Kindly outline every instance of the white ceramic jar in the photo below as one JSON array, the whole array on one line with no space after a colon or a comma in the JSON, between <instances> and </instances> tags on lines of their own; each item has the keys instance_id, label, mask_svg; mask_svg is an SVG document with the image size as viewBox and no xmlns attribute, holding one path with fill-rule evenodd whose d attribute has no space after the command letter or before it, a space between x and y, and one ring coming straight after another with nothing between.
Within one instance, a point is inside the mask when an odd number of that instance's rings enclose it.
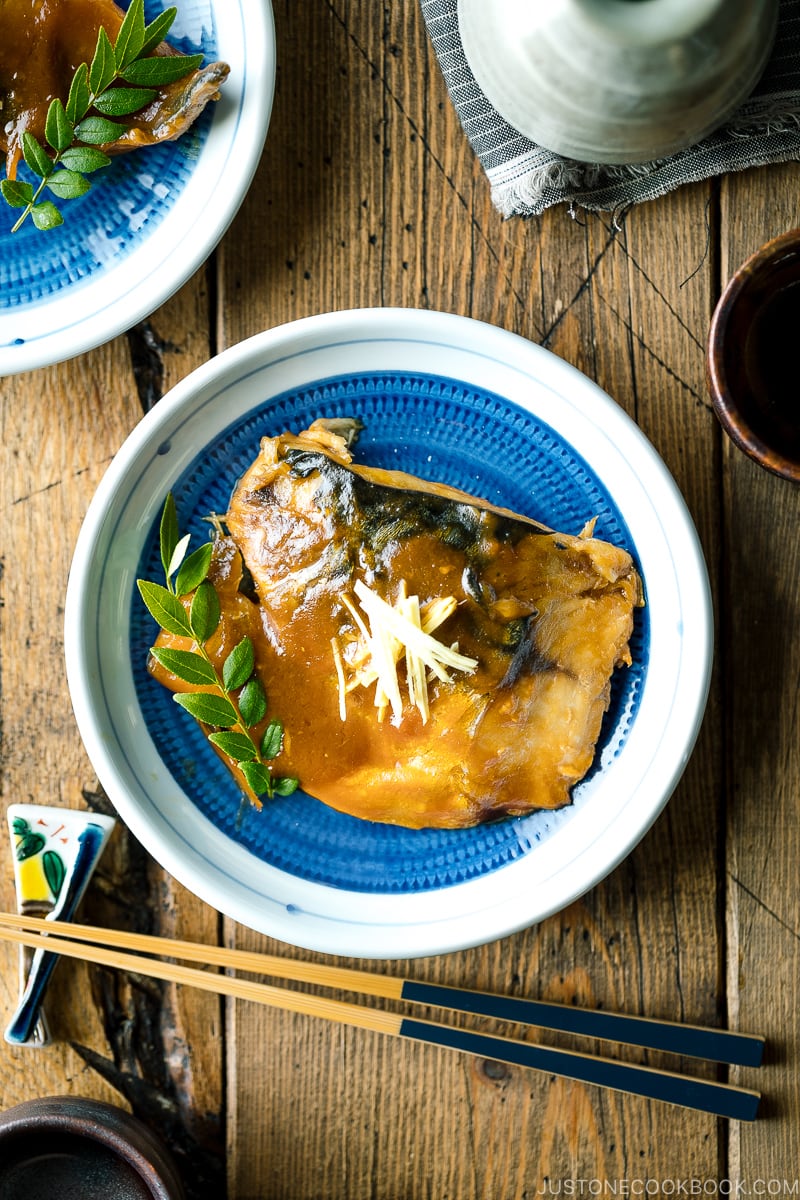
<instances>
[{"instance_id":1,"label":"white ceramic jar","mask_svg":"<svg viewBox=\"0 0 800 1200\"><path fill-rule=\"evenodd\" d=\"M507 122L541 146L579 162L634 163L664 157L703 138L726 120L753 90L766 64L775 36L779 0L458 0L459 27L468 64L488 100Z\"/></svg>"}]
</instances>

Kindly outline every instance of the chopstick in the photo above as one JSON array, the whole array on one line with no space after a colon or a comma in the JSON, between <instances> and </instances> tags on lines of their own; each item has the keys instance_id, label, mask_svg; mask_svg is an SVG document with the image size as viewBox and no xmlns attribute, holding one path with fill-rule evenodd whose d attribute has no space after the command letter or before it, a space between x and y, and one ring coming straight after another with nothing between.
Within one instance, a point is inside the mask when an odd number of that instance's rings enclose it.
<instances>
[{"instance_id":1,"label":"chopstick","mask_svg":"<svg viewBox=\"0 0 800 1200\"><path fill-rule=\"evenodd\" d=\"M124 931L103 929L69 922L0 913L0 925L41 932L62 934L73 939L179 959L317 985L389 999L442 1008L589 1037L736 1065L758 1066L762 1063L764 1037L713 1028L580 1008L561 1004L482 992L281 957Z\"/></svg>"},{"instance_id":2,"label":"chopstick","mask_svg":"<svg viewBox=\"0 0 800 1200\"><path fill-rule=\"evenodd\" d=\"M47 950L54 953L277 1008L531 1068L732 1119L754 1120L761 1094L736 1086L602 1057L454 1027L383 1010L149 958L133 950L254 973L260 973L387 998L441 1006L512 1021L541 1024L508 1012L525 1012L535 1001L516 1001L523 1009L492 1006L515 998L410 981L347 968L334 967L209 945L0 913L0 939ZM735 1047L741 1038L763 1044L763 1039L717 1030L686 1027L704 1033L723 1035L722 1043L714 1041L714 1056L729 1037ZM567 1006L543 1004L544 1009L557 1009L557 1017L578 1011ZM622 1016L621 1022L640 1021L653 1033L659 1022ZM589 1013L611 1019L615 1014ZM626 1041L631 1026L623 1026ZM668 1022L674 1031L685 1028ZM558 1026L575 1033L573 1026Z\"/></svg>"}]
</instances>

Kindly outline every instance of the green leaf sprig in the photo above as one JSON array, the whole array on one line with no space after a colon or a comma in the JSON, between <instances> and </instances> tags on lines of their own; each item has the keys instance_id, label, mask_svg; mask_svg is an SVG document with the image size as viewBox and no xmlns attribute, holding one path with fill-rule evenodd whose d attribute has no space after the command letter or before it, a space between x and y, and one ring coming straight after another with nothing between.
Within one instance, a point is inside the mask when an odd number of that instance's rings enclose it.
<instances>
[{"instance_id":1,"label":"green leaf sprig","mask_svg":"<svg viewBox=\"0 0 800 1200\"><path fill-rule=\"evenodd\" d=\"M166 633L193 639L196 648L190 651L165 647L152 647L151 654L165 669L186 683L211 687L213 691L175 693L172 699L199 721L214 728L207 739L236 763L256 796L289 795L299 787L297 778L273 776L270 764L282 750L284 727L279 718L272 718L258 738L255 731L266 719L268 708L264 687L255 671L254 647L250 638L245 635L226 656L220 673L205 645L218 629L221 613L219 597L209 577L213 546L209 541L188 555L190 535L180 536L174 497L170 492L165 502L160 525L160 553L166 584L137 579L138 590L150 614ZM191 595L188 611L181 599Z\"/></svg>"},{"instance_id":2,"label":"green leaf sprig","mask_svg":"<svg viewBox=\"0 0 800 1200\"><path fill-rule=\"evenodd\" d=\"M130 126L114 119L137 112L156 98L158 88L182 78L200 65L203 55L150 55L164 39L178 12L172 6L146 25L143 0L132 0L113 45L105 29L100 27L92 63L82 63L74 74L66 103L57 97L50 102L45 123L45 147L27 130L21 136L24 161L38 180L37 184L4 178L0 183L0 192L8 205L23 210L11 230L16 233L29 215L39 230L49 230L63 224L63 216L52 200L42 199L45 188L64 201L82 196L92 186L87 176L110 163L110 157L97 147L117 141Z\"/></svg>"}]
</instances>

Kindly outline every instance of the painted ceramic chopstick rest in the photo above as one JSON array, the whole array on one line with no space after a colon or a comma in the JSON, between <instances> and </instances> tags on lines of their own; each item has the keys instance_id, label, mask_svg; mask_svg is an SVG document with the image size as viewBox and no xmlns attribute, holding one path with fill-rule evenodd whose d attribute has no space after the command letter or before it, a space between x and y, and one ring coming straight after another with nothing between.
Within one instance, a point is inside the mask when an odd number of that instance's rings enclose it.
<instances>
[{"instance_id":1,"label":"painted ceramic chopstick rest","mask_svg":"<svg viewBox=\"0 0 800 1200\"><path fill-rule=\"evenodd\" d=\"M116 821L110 817L81 811L17 803L8 809L18 911L25 915L35 914L50 919L70 920L82 898ZM39 950L28 960L21 959L21 992L19 1004L5 1032L6 1040L14 1044L45 1045L49 1039L46 1021L41 1012L41 1005L48 982L58 959L56 955Z\"/></svg>"}]
</instances>

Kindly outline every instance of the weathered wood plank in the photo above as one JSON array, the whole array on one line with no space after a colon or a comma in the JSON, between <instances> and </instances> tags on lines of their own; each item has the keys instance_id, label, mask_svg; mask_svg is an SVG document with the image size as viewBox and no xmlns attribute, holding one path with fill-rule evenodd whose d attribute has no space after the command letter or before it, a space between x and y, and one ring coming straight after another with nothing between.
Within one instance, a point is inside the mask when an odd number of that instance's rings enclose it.
<instances>
[{"instance_id":1,"label":"weathered wood plank","mask_svg":"<svg viewBox=\"0 0 800 1200\"><path fill-rule=\"evenodd\" d=\"M731 1129L730 1149L732 1179L752 1185L753 1179L796 1183L800 1158L800 1045L797 1022L800 969L800 894L796 885L800 845L800 643L796 634L800 617L800 490L760 469L726 440L723 466L725 512L724 579L725 684L728 698L726 803L727 821L727 869L725 882L728 928L728 1003L733 1024L765 1034L769 1042L768 1061L762 1073L765 1121ZM726 178L721 191L723 284L740 263L766 240L798 225L796 164L770 170L768 204L760 171Z\"/></svg>"},{"instance_id":2,"label":"weathered wood plank","mask_svg":"<svg viewBox=\"0 0 800 1200\"><path fill-rule=\"evenodd\" d=\"M135 397L126 405L112 381L125 371L122 345L101 349L70 364L9 379L0 383L0 413L3 468L0 477L4 521L2 599L0 613L3 719L2 790L4 802L50 803L82 808L81 785L87 778L87 765L74 728L63 663L63 602L70 557L86 504L136 414ZM42 1052L4 1047L0 1061L3 1099L7 1105L30 1094L28 1072L35 1061L40 1095L84 1086L80 1061L62 1040ZM77 965L63 964L54 982L59 1004L49 1006L54 1036L82 1025L86 1040L95 1043L100 1035L94 1012L87 1029L83 1011L87 972ZM4 905L14 908L13 878L5 817L2 832L3 869L0 880ZM17 988L16 954L4 947L1 953L10 966L1 973L5 1012ZM107 406L100 401L103 394L115 397Z\"/></svg>"},{"instance_id":3,"label":"weathered wood plank","mask_svg":"<svg viewBox=\"0 0 800 1200\"><path fill-rule=\"evenodd\" d=\"M4 519L0 656L3 717L2 794L4 802L24 801L112 811L81 745L70 706L64 666L63 606L71 554L89 501L117 449L142 414L177 379L209 356L206 274L202 271L143 327L69 363L0 382L0 506ZM58 967L47 1006L54 1043L41 1050L0 1045L0 1104L5 1107L28 1097L66 1092L99 1097L132 1109L172 1142L181 1161L190 1197L222 1193L222 1035L220 1003L213 997L158 985L147 987L129 977L67 961ZM84 916L97 923L217 941L217 915L165 875L120 823L101 862L83 906ZM10 1012L17 988L16 954L4 947L0 980L0 1004ZM6 907L15 907L5 820L0 841L5 866L0 875L0 898Z\"/></svg>"}]
</instances>

